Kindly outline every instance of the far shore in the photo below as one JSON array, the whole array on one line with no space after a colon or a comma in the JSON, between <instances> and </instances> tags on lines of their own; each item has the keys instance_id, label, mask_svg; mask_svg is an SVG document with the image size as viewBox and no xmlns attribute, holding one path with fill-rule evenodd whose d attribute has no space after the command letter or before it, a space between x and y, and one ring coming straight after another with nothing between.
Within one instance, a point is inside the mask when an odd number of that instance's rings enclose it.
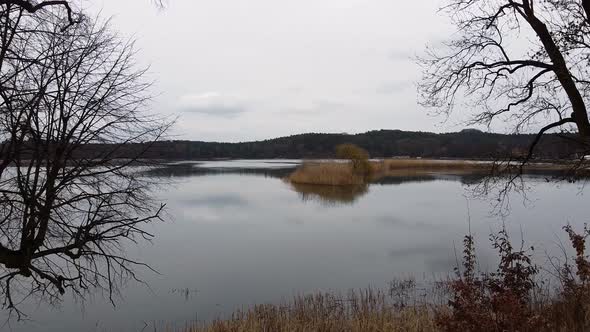
<instances>
[{"instance_id":1,"label":"far shore","mask_svg":"<svg viewBox=\"0 0 590 332\"><path fill-rule=\"evenodd\" d=\"M412 175L437 174L459 175L468 174L495 175L516 174L520 173L525 174L568 175L588 176L588 168L584 165L580 165L572 161L530 161L524 165L519 161L470 160L466 159L434 159L412 158L392 158L390 159L372 159L368 162L370 166L367 174L359 174L354 172L350 163L345 160L305 160L302 165L286 178L288 182L299 184L334 185L361 185L389 177L396 177Z\"/></svg>"}]
</instances>

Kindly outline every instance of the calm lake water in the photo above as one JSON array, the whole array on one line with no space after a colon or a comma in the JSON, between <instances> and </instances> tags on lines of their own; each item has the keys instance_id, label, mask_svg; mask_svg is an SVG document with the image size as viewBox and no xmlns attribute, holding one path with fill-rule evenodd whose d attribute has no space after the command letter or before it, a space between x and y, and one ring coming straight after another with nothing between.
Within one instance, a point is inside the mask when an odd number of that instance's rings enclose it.
<instances>
[{"instance_id":1,"label":"calm lake water","mask_svg":"<svg viewBox=\"0 0 590 332\"><path fill-rule=\"evenodd\" d=\"M154 331L154 327L181 327L193 321L207 321L255 303L288 301L293 295L321 291L344 292L352 288L385 287L391 279L410 276L427 279L452 272L455 262L455 246L460 249L462 236L468 232L470 214L471 228L478 242L478 253L484 267L494 261L487 234L505 224L518 241L523 233L527 245L534 245L538 264L545 262L548 255L559 255L558 242L568 240L561 228L567 222L579 226L588 221L588 202L581 183L554 185L539 177L527 179L529 189L526 202L521 195L510 195L511 213L503 218L493 214L493 201L473 198L468 184L473 183L473 176L424 175L384 180L369 187L340 190L312 187L293 187L281 180L298 162L288 160L207 162L200 164L180 163L145 175L173 182L158 194L168 205L169 222L150 225L148 229L157 236L152 242L129 247L128 255L148 263L161 274L141 270L140 275L150 286L133 283L125 286L115 308L99 294L81 304L67 298L61 307L50 308L28 304L24 307L31 321L2 326L3 331Z\"/></svg>"}]
</instances>

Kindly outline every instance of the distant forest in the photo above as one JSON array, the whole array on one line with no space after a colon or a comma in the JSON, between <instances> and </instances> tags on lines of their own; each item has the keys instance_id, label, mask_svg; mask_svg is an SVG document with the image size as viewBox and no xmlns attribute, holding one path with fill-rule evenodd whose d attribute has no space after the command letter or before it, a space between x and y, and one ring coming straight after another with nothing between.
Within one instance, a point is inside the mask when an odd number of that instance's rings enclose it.
<instances>
[{"instance_id":1,"label":"distant forest","mask_svg":"<svg viewBox=\"0 0 590 332\"><path fill-rule=\"evenodd\" d=\"M115 152L118 158L134 155L141 150L146 149L144 159L189 160L219 158L326 158L333 157L335 145L345 143L353 143L367 150L372 157L394 157L398 156L444 158L476 158L481 159L515 157L521 157L527 154L529 146L534 139L534 135L528 134L511 135L488 133L473 129L466 129L459 132L437 134L437 133L394 130L379 130L358 134L336 134L314 133L303 134L258 141L235 143L227 143L177 140L140 144L131 144L118 147ZM542 159L573 158L579 156L571 137L550 134L544 136L535 151L535 158ZM95 157L103 151L112 151L112 146L93 144L79 150L78 157Z\"/></svg>"}]
</instances>

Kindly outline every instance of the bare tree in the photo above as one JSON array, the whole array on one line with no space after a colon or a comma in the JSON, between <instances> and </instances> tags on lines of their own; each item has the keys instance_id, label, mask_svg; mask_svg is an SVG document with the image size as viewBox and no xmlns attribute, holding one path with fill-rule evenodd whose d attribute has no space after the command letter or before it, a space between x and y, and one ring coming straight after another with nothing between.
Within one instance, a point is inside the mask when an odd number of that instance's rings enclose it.
<instances>
[{"instance_id":1,"label":"bare tree","mask_svg":"<svg viewBox=\"0 0 590 332\"><path fill-rule=\"evenodd\" d=\"M523 165L533 156L535 147L545 132L558 128L563 132L577 132L566 136L587 151L587 143L590 138L590 125L586 103L590 95L589 71L590 67L590 2L585 0L451 0L442 10L448 13L458 30L451 40L444 43L442 49L429 49L427 56L418 60L424 69L423 79L419 87L421 105L435 109L438 113L449 114L459 107L474 111L468 123L491 125L493 121L499 119L513 126L515 133L534 128L538 134L531 143L528 155L524 158Z\"/></svg>"},{"instance_id":2,"label":"bare tree","mask_svg":"<svg viewBox=\"0 0 590 332\"><path fill-rule=\"evenodd\" d=\"M56 8L60 8L62 17L61 30L64 31L69 27L84 19L84 15L80 9L76 7L73 1L69 0L49 0L41 1L19 0L0 0L0 15L3 24L0 28L1 45L0 46L0 68L6 54L10 52L13 34L18 26L24 22L21 19L33 16L37 14L46 12ZM166 0L150 0L157 8L164 8ZM22 15L26 12L28 15Z\"/></svg>"},{"instance_id":3,"label":"bare tree","mask_svg":"<svg viewBox=\"0 0 590 332\"><path fill-rule=\"evenodd\" d=\"M69 24L70 25L76 23L77 19L74 18L75 14L75 10L73 8L71 0L49 0L41 1L19 0L0 0L0 6L8 8L12 7L21 9L26 11L29 13L34 13L42 10L52 6L60 6L64 8ZM161 8L165 6L165 0L151 0L155 5Z\"/></svg>"},{"instance_id":4,"label":"bare tree","mask_svg":"<svg viewBox=\"0 0 590 332\"><path fill-rule=\"evenodd\" d=\"M70 4L70 1L64 0L50 0L37 2L24 0L0 0L0 6L7 6L2 9L9 10L15 8L26 11L29 13L34 13L42 10L47 7L54 6L62 6L65 10L69 24L70 25L75 23L76 21L74 18L74 12Z\"/></svg>"},{"instance_id":5,"label":"bare tree","mask_svg":"<svg viewBox=\"0 0 590 332\"><path fill-rule=\"evenodd\" d=\"M144 151L164 134L170 124L146 113L150 83L144 80L145 70L135 65L133 43L122 40L109 30L108 25L85 18L63 31L63 8L54 8L33 15L22 9L11 13L9 22L3 20L0 24L12 27L10 53L5 57L0 73L0 183L0 292L4 298L3 306L21 315L17 305L20 298L38 296L51 302L56 301L68 290L81 297L97 288L106 289L111 299L119 283L127 278L136 278L134 268L142 264L125 256L124 245L137 240L152 237L141 226L160 217L163 206L151 199L149 183L130 167L139 161ZM125 160L118 159L125 148Z\"/></svg>"}]
</instances>

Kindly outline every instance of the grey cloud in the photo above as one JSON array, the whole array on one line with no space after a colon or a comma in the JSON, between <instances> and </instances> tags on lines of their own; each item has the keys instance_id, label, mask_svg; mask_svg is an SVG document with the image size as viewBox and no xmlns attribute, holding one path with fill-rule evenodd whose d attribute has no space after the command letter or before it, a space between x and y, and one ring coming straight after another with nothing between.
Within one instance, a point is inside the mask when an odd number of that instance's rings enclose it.
<instances>
[{"instance_id":1,"label":"grey cloud","mask_svg":"<svg viewBox=\"0 0 590 332\"><path fill-rule=\"evenodd\" d=\"M389 81L391 82L386 82L377 87L377 93L384 94L391 94L401 92L413 87L413 83L409 81Z\"/></svg>"},{"instance_id":2,"label":"grey cloud","mask_svg":"<svg viewBox=\"0 0 590 332\"><path fill-rule=\"evenodd\" d=\"M394 50L389 53L388 56L389 59L395 61L411 61L414 56L412 53L406 51L398 50Z\"/></svg>"},{"instance_id":3,"label":"grey cloud","mask_svg":"<svg viewBox=\"0 0 590 332\"><path fill-rule=\"evenodd\" d=\"M209 105L205 106L187 106L182 109L182 112L201 114L206 115L220 117L232 118L237 116L243 113L248 111L247 108L239 106L213 105Z\"/></svg>"},{"instance_id":4,"label":"grey cloud","mask_svg":"<svg viewBox=\"0 0 590 332\"><path fill-rule=\"evenodd\" d=\"M178 103L178 108L181 112L205 115L214 117L231 118L235 117L250 110L252 105L252 102L240 96L213 91L198 93L192 93L186 94L180 97Z\"/></svg>"},{"instance_id":5,"label":"grey cloud","mask_svg":"<svg viewBox=\"0 0 590 332\"><path fill-rule=\"evenodd\" d=\"M339 111L347 108L350 107L350 104L344 102L329 100L319 100L315 102L315 109L320 110Z\"/></svg>"},{"instance_id":6,"label":"grey cloud","mask_svg":"<svg viewBox=\"0 0 590 332\"><path fill-rule=\"evenodd\" d=\"M282 109L279 113L292 115L305 115L310 116L316 114L325 114L329 112L336 112L350 110L352 105L347 103L333 100L313 100L309 107L296 107L286 108Z\"/></svg>"},{"instance_id":7,"label":"grey cloud","mask_svg":"<svg viewBox=\"0 0 590 332\"><path fill-rule=\"evenodd\" d=\"M286 91L286 92L298 95L304 92L306 90L302 87L298 86L293 86L295 87L290 87L284 90Z\"/></svg>"}]
</instances>

